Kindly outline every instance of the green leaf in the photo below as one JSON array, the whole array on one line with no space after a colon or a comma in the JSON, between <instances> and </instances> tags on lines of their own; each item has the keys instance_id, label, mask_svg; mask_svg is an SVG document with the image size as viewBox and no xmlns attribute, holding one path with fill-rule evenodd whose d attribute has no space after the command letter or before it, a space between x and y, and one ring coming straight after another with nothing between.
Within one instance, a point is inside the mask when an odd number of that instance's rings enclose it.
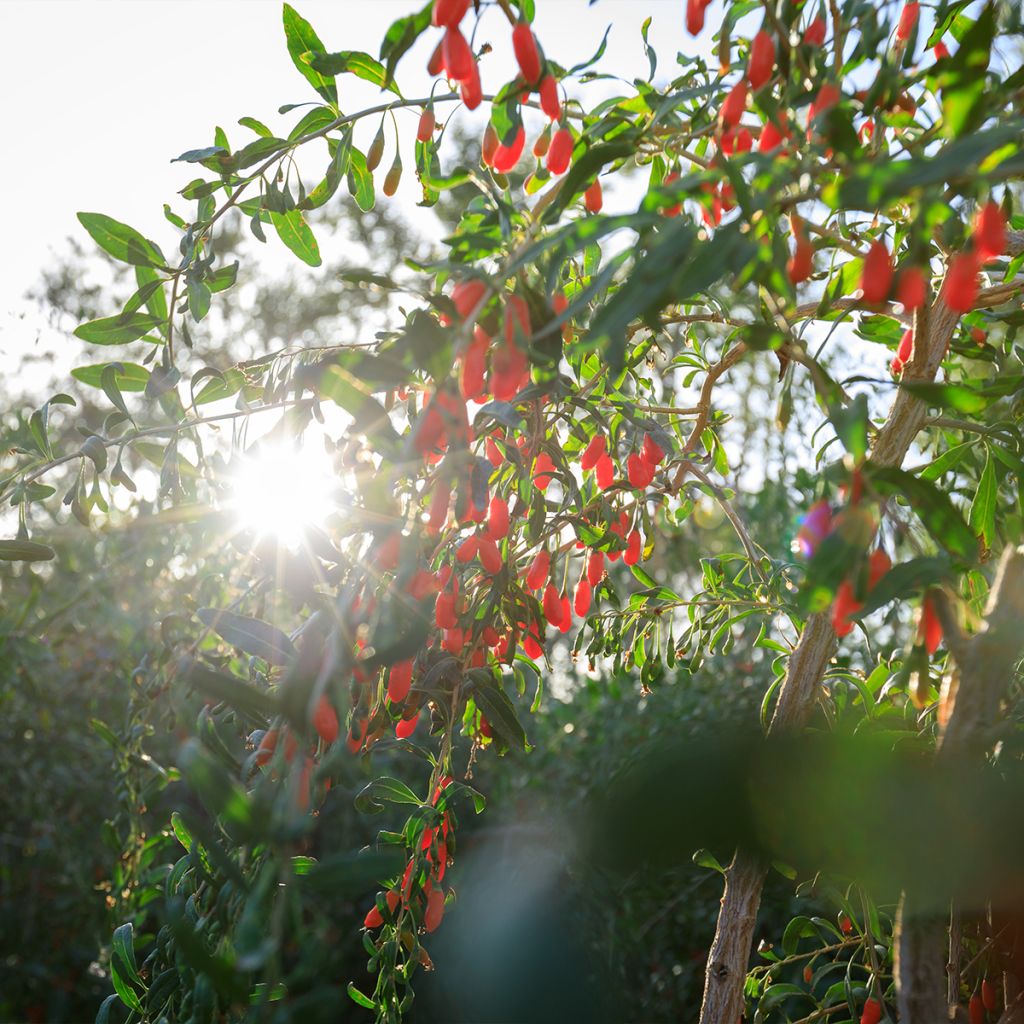
<instances>
[{"instance_id":1,"label":"green leaf","mask_svg":"<svg viewBox=\"0 0 1024 1024\"><path fill-rule=\"evenodd\" d=\"M55 550L46 545L26 540L0 540L0 560L15 561L45 561L52 560L56 555Z\"/></svg>"},{"instance_id":2,"label":"green leaf","mask_svg":"<svg viewBox=\"0 0 1024 1024\"><path fill-rule=\"evenodd\" d=\"M320 95L335 107L338 100L337 88L333 76L325 76L302 60L302 55L310 51L324 51L325 48L311 25L290 5L286 3L283 6L283 23L289 53L295 66Z\"/></svg>"},{"instance_id":3,"label":"green leaf","mask_svg":"<svg viewBox=\"0 0 1024 1024\"><path fill-rule=\"evenodd\" d=\"M387 82L391 82L394 76L394 71L400 59L416 41L422 33L430 27L433 0L429 1L415 14L398 19L389 26L381 46L380 59L386 66L385 73Z\"/></svg>"},{"instance_id":4,"label":"green leaf","mask_svg":"<svg viewBox=\"0 0 1024 1024\"><path fill-rule=\"evenodd\" d=\"M884 495L897 495L905 498L936 542L955 557L971 561L977 557L978 547L975 534L952 503L948 495L930 482L900 469L878 466L868 461L864 467L865 477L877 491Z\"/></svg>"},{"instance_id":5,"label":"green leaf","mask_svg":"<svg viewBox=\"0 0 1024 1024\"><path fill-rule=\"evenodd\" d=\"M983 9L974 23L961 40L957 51L943 64L939 79L944 116L943 125L947 135L954 138L978 126L983 119L987 85L986 74L991 58L991 49L996 27L994 7L990 2Z\"/></svg>"},{"instance_id":6,"label":"green leaf","mask_svg":"<svg viewBox=\"0 0 1024 1024\"><path fill-rule=\"evenodd\" d=\"M995 520L998 486L993 457L989 451L968 516L968 524L977 536L981 538L985 547L991 549L995 534Z\"/></svg>"},{"instance_id":7,"label":"green leaf","mask_svg":"<svg viewBox=\"0 0 1024 1024\"><path fill-rule=\"evenodd\" d=\"M374 184L372 174L367 167L365 155L357 149L353 148L350 153L347 175L347 187L360 209L366 212L373 209L375 202Z\"/></svg>"},{"instance_id":8,"label":"green leaf","mask_svg":"<svg viewBox=\"0 0 1024 1024\"><path fill-rule=\"evenodd\" d=\"M367 1009L376 1011L378 1007L376 1002L356 988L354 982L349 981L347 987L347 992L351 999L359 1006Z\"/></svg>"},{"instance_id":9,"label":"green leaf","mask_svg":"<svg viewBox=\"0 0 1024 1024\"><path fill-rule=\"evenodd\" d=\"M204 751L197 740L191 739L182 747L179 757L179 766L186 779L210 812L220 817L224 825L234 833L233 838L239 839L253 833L253 815L249 797L239 783L228 775L224 767Z\"/></svg>"},{"instance_id":10,"label":"green leaf","mask_svg":"<svg viewBox=\"0 0 1024 1024\"><path fill-rule=\"evenodd\" d=\"M77 327L73 332L75 336L86 342L102 345L116 345L130 343L142 337L160 326L164 322L150 314L137 313L124 321L121 316L108 317L88 322Z\"/></svg>"},{"instance_id":11,"label":"green leaf","mask_svg":"<svg viewBox=\"0 0 1024 1024\"><path fill-rule=\"evenodd\" d=\"M71 370L71 375L81 383L90 387L103 388L103 372L110 367L114 368L114 381L121 392L139 392L144 390L150 374L143 366L132 363L117 362L95 364L83 367L77 367Z\"/></svg>"},{"instance_id":12,"label":"green leaf","mask_svg":"<svg viewBox=\"0 0 1024 1024\"><path fill-rule=\"evenodd\" d=\"M297 658L297 651L288 636L272 624L224 610L212 608L201 608L195 612L197 618L223 638L227 643L276 666L286 666Z\"/></svg>"},{"instance_id":13,"label":"green leaf","mask_svg":"<svg viewBox=\"0 0 1024 1024\"><path fill-rule=\"evenodd\" d=\"M275 716L280 710L277 700L269 694L262 691L234 676L216 672L197 662L192 662L184 673L184 678L187 684L219 701L223 701L261 724Z\"/></svg>"},{"instance_id":14,"label":"green leaf","mask_svg":"<svg viewBox=\"0 0 1024 1024\"><path fill-rule=\"evenodd\" d=\"M942 453L928 465L921 470L919 474L922 479L931 480L936 480L946 473L956 468L971 451L974 447L975 442L969 441L953 447Z\"/></svg>"},{"instance_id":15,"label":"green leaf","mask_svg":"<svg viewBox=\"0 0 1024 1024\"><path fill-rule=\"evenodd\" d=\"M146 266L163 266L166 262L158 246L129 226L103 214L79 212L76 217L100 248L119 261L133 265Z\"/></svg>"},{"instance_id":16,"label":"green leaf","mask_svg":"<svg viewBox=\"0 0 1024 1024\"><path fill-rule=\"evenodd\" d=\"M281 239L288 248L306 264L314 267L321 265L320 252L314 235L300 210L294 209L285 213L271 212L271 220Z\"/></svg>"},{"instance_id":17,"label":"green leaf","mask_svg":"<svg viewBox=\"0 0 1024 1024\"><path fill-rule=\"evenodd\" d=\"M382 777L372 781L362 789L355 799L355 808L361 812L371 814L383 811L386 803L412 804L419 807L423 802L411 789L399 780L388 777Z\"/></svg>"},{"instance_id":18,"label":"green leaf","mask_svg":"<svg viewBox=\"0 0 1024 1024\"><path fill-rule=\"evenodd\" d=\"M121 957L127 970L128 980L134 985L144 987L141 979L138 974L135 957L133 939L133 924L129 922L118 927L115 931L113 937L113 952Z\"/></svg>"},{"instance_id":19,"label":"green leaf","mask_svg":"<svg viewBox=\"0 0 1024 1024\"><path fill-rule=\"evenodd\" d=\"M385 67L370 55L359 51L342 51L334 53L308 52L302 55L302 60L320 73L331 76L347 72L382 88L388 88L397 95L401 95L393 82L389 82Z\"/></svg>"},{"instance_id":20,"label":"green leaf","mask_svg":"<svg viewBox=\"0 0 1024 1024\"><path fill-rule=\"evenodd\" d=\"M932 382L905 381L900 383L901 388L910 392L929 405L948 409L964 414L973 415L982 411L995 401L995 397L988 397L976 390L960 385Z\"/></svg>"},{"instance_id":21,"label":"green leaf","mask_svg":"<svg viewBox=\"0 0 1024 1024\"><path fill-rule=\"evenodd\" d=\"M858 462L865 456L868 445L868 406L866 394L861 393L847 406L834 409L830 417L840 440L851 456Z\"/></svg>"},{"instance_id":22,"label":"green leaf","mask_svg":"<svg viewBox=\"0 0 1024 1024\"><path fill-rule=\"evenodd\" d=\"M499 738L506 747L518 750L525 750L527 743L525 733L516 713L514 706L502 687L491 680L472 689L472 697L478 708L487 719L496 738Z\"/></svg>"}]
</instances>

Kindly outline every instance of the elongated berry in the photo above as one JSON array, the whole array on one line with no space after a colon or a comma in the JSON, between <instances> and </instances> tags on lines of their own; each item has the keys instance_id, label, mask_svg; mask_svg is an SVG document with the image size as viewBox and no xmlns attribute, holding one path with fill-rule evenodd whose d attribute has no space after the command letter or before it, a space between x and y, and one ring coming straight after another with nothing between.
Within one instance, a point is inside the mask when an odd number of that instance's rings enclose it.
<instances>
[{"instance_id":1,"label":"elongated berry","mask_svg":"<svg viewBox=\"0 0 1024 1024\"><path fill-rule=\"evenodd\" d=\"M493 576L500 572L503 566L501 555L494 538L488 534L482 534L479 539L478 554L481 564L486 571Z\"/></svg>"},{"instance_id":2,"label":"elongated berry","mask_svg":"<svg viewBox=\"0 0 1024 1024\"><path fill-rule=\"evenodd\" d=\"M460 30L455 24L446 28L444 39L443 59L447 74L452 80L460 82L470 77L473 73L474 61L473 55L468 43Z\"/></svg>"},{"instance_id":3,"label":"elongated berry","mask_svg":"<svg viewBox=\"0 0 1024 1024\"><path fill-rule=\"evenodd\" d=\"M395 729L396 738L401 739L407 738L415 732L419 719L419 711L415 715L408 719L403 719L396 724Z\"/></svg>"},{"instance_id":4,"label":"elongated berry","mask_svg":"<svg viewBox=\"0 0 1024 1024\"><path fill-rule=\"evenodd\" d=\"M797 284L801 283L809 278L813 271L813 259L814 249L803 228L802 220L794 216L792 220L792 225L795 244L794 252L787 264L787 273L792 283Z\"/></svg>"},{"instance_id":5,"label":"elongated berry","mask_svg":"<svg viewBox=\"0 0 1024 1024\"><path fill-rule=\"evenodd\" d=\"M454 593L447 591L438 594L435 607L435 621L438 628L447 630L453 628L457 625L456 602L456 597Z\"/></svg>"},{"instance_id":6,"label":"elongated berry","mask_svg":"<svg viewBox=\"0 0 1024 1024\"><path fill-rule=\"evenodd\" d=\"M465 107L471 111L476 109L481 103L483 98L482 86L478 64L473 61L469 74L460 81L460 96Z\"/></svg>"},{"instance_id":7,"label":"elongated berry","mask_svg":"<svg viewBox=\"0 0 1024 1024\"><path fill-rule=\"evenodd\" d=\"M701 32L704 26L706 3L702 0L687 0L686 17L686 26L691 35L696 36Z\"/></svg>"},{"instance_id":8,"label":"elongated berry","mask_svg":"<svg viewBox=\"0 0 1024 1024\"><path fill-rule=\"evenodd\" d=\"M490 166L498 173L507 173L515 167L523 152L525 145L525 129L521 124L512 142L507 145L500 142L495 150Z\"/></svg>"},{"instance_id":9,"label":"elongated berry","mask_svg":"<svg viewBox=\"0 0 1024 1024\"><path fill-rule=\"evenodd\" d=\"M510 523L509 508L507 502L499 494L491 498L489 505L487 527L489 535L496 540L502 539L507 535Z\"/></svg>"},{"instance_id":10,"label":"elongated berry","mask_svg":"<svg viewBox=\"0 0 1024 1024\"><path fill-rule=\"evenodd\" d=\"M389 671L387 693L390 700L395 704L405 700L410 690L413 670L413 661L409 659L392 665Z\"/></svg>"},{"instance_id":11,"label":"elongated berry","mask_svg":"<svg viewBox=\"0 0 1024 1024\"><path fill-rule=\"evenodd\" d=\"M728 93L720 111L719 118L722 127L728 129L738 124L746 106L748 87L746 79L740 79Z\"/></svg>"},{"instance_id":12,"label":"elongated berry","mask_svg":"<svg viewBox=\"0 0 1024 1024\"><path fill-rule=\"evenodd\" d=\"M910 38L918 22L920 7L919 0L906 0L900 15L895 34L898 40L905 42Z\"/></svg>"},{"instance_id":13,"label":"elongated berry","mask_svg":"<svg viewBox=\"0 0 1024 1024\"><path fill-rule=\"evenodd\" d=\"M767 120L761 131L758 141L758 151L762 153L771 152L783 143L785 137L773 120Z\"/></svg>"},{"instance_id":14,"label":"elongated berry","mask_svg":"<svg viewBox=\"0 0 1024 1024\"><path fill-rule=\"evenodd\" d=\"M476 557L479 546L479 542L476 534L471 534L460 544L456 550L456 559L463 564L467 563Z\"/></svg>"},{"instance_id":15,"label":"elongated berry","mask_svg":"<svg viewBox=\"0 0 1024 1024\"><path fill-rule=\"evenodd\" d=\"M995 985L987 978L982 981L981 988L981 996L984 1008L990 1012L994 1012L997 1007L997 1003L998 999Z\"/></svg>"},{"instance_id":16,"label":"elongated berry","mask_svg":"<svg viewBox=\"0 0 1024 1024\"><path fill-rule=\"evenodd\" d=\"M978 993L974 993L969 1000L968 1011L969 1024L985 1024L985 1008L982 999Z\"/></svg>"},{"instance_id":17,"label":"elongated berry","mask_svg":"<svg viewBox=\"0 0 1024 1024\"><path fill-rule=\"evenodd\" d=\"M614 480L615 470L615 465L610 455L606 451L598 460L595 466L595 475L598 488L603 491L608 489L612 484Z\"/></svg>"},{"instance_id":18,"label":"elongated berry","mask_svg":"<svg viewBox=\"0 0 1024 1024\"><path fill-rule=\"evenodd\" d=\"M597 550L592 550L588 556L586 566L586 578L592 587L597 587L603 578L605 573L605 556L603 551Z\"/></svg>"},{"instance_id":19,"label":"elongated berry","mask_svg":"<svg viewBox=\"0 0 1024 1024\"><path fill-rule=\"evenodd\" d=\"M583 452L580 461L581 468L585 471L593 469L601 457L607 453L607 440L604 434L599 433L592 438Z\"/></svg>"},{"instance_id":20,"label":"elongated berry","mask_svg":"<svg viewBox=\"0 0 1024 1024\"><path fill-rule=\"evenodd\" d=\"M535 557L526 576L526 587L530 590L536 590L540 589L548 577L550 568L550 556L547 550L542 548Z\"/></svg>"},{"instance_id":21,"label":"elongated berry","mask_svg":"<svg viewBox=\"0 0 1024 1024\"><path fill-rule=\"evenodd\" d=\"M396 153L396 159L385 177L382 189L384 195L390 197L394 195L397 189L401 179L403 167Z\"/></svg>"},{"instance_id":22,"label":"elongated berry","mask_svg":"<svg viewBox=\"0 0 1024 1024\"><path fill-rule=\"evenodd\" d=\"M590 609L592 601L592 585L585 574L580 577L576 586L574 594L574 610L577 616L581 618L585 617L588 613Z\"/></svg>"},{"instance_id":23,"label":"elongated berry","mask_svg":"<svg viewBox=\"0 0 1024 1024\"><path fill-rule=\"evenodd\" d=\"M481 147L481 159L483 164L489 167L493 166L493 161L499 142L497 134L492 124L488 122L483 135Z\"/></svg>"},{"instance_id":24,"label":"elongated berry","mask_svg":"<svg viewBox=\"0 0 1024 1024\"><path fill-rule=\"evenodd\" d=\"M541 63L535 37L528 22L520 21L514 26L512 35L513 49L525 82L530 85L537 83L541 73Z\"/></svg>"},{"instance_id":25,"label":"elongated berry","mask_svg":"<svg viewBox=\"0 0 1024 1024\"><path fill-rule=\"evenodd\" d=\"M981 262L986 263L1005 253L1007 246L1006 221L1002 209L995 203L990 201L978 212L974 223L973 238L974 248Z\"/></svg>"},{"instance_id":26,"label":"elongated berry","mask_svg":"<svg viewBox=\"0 0 1024 1024\"><path fill-rule=\"evenodd\" d=\"M558 591L553 582L549 582L546 586L544 591L542 604L545 618L551 626L556 627L560 626L562 619L562 609L560 597Z\"/></svg>"},{"instance_id":27,"label":"elongated berry","mask_svg":"<svg viewBox=\"0 0 1024 1024\"><path fill-rule=\"evenodd\" d=\"M807 45L814 47L819 47L823 45L826 35L826 23L823 17L818 15L809 23L804 33L803 42Z\"/></svg>"},{"instance_id":28,"label":"elongated berry","mask_svg":"<svg viewBox=\"0 0 1024 1024\"><path fill-rule=\"evenodd\" d=\"M587 211L595 214L600 212L603 206L603 198L602 187L600 181L596 179L586 190L584 194L584 203Z\"/></svg>"},{"instance_id":29,"label":"elongated berry","mask_svg":"<svg viewBox=\"0 0 1024 1024\"><path fill-rule=\"evenodd\" d=\"M553 136L547 154L546 165L548 170L554 175L561 175L567 170L570 162L574 145L574 141L571 132L565 127L558 129Z\"/></svg>"},{"instance_id":30,"label":"elongated berry","mask_svg":"<svg viewBox=\"0 0 1024 1024\"><path fill-rule=\"evenodd\" d=\"M573 624L572 613L572 605L567 594L563 592L560 598L560 613L561 617L559 625L559 629L562 634L566 633L571 629Z\"/></svg>"},{"instance_id":31,"label":"elongated berry","mask_svg":"<svg viewBox=\"0 0 1024 1024\"><path fill-rule=\"evenodd\" d=\"M432 887L427 896L426 908L424 914L424 926L429 934L433 932L440 926L443 917L445 905L444 891L439 888Z\"/></svg>"},{"instance_id":32,"label":"elongated berry","mask_svg":"<svg viewBox=\"0 0 1024 1024\"><path fill-rule=\"evenodd\" d=\"M665 452L649 434L645 433L641 451L642 458L652 466L657 466L665 459Z\"/></svg>"},{"instance_id":33,"label":"elongated berry","mask_svg":"<svg viewBox=\"0 0 1024 1024\"><path fill-rule=\"evenodd\" d=\"M433 77L439 75L445 70L444 57L444 42L443 37L438 43L428 62L427 69L428 74Z\"/></svg>"},{"instance_id":34,"label":"elongated berry","mask_svg":"<svg viewBox=\"0 0 1024 1024\"><path fill-rule=\"evenodd\" d=\"M895 299L903 306L905 311L913 311L923 306L927 295L927 282L923 271L914 265L903 270L899 275L897 281Z\"/></svg>"},{"instance_id":35,"label":"elongated berry","mask_svg":"<svg viewBox=\"0 0 1024 1024\"><path fill-rule=\"evenodd\" d=\"M627 543L627 548L624 554L623 560L625 564L631 566L637 564L640 560L642 553L642 548L643 544L641 535L639 531L634 528L629 535Z\"/></svg>"},{"instance_id":36,"label":"elongated berry","mask_svg":"<svg viewBox=\"0 0 1024 1024\"><path fill-rule=\"evenodd\" d=\"M371 172L376 169L379 165L383 155L385 144L385 139L383 125L383 121L367 150L366 157L366 163L367 169Z\"/></svg>"},{"instance_id":37,"label":"elongated berry","mask_svg":"<svg viewBox=\"0 0 1024 1024\"><path fill-rule=\"evenodd\" d=\"M930 655L935 653L943 640L943 630L935 608L934 600L927 592L922 602L918 631L918 642L922 643Z\"/></svg>"},{"instance_id":38,"label":"elongated berry","mask_svg":"<svg viewBox=\"0 0 1024 1024\"><path fill-rule=\"evenodd\" d=\"M312 723L315 730L325 744L331 744L337 739L339 732L339 723L337 714L326 695L321 695L317 703L312 716Z\"/></svg>"},{"instance_id":39,"label":"elongated berry","mask_svg":"<svg viewBox=\"0 0 1024 1024\"><path fill-rule=\"evenodd\" d=\"M890 364L890 368L894 375L900 375L907 364L910 360L913 350L914 337L913 330L908 328L902 336L895 356Z\"/></svg>"},{"instance_id":40,"label":"elongated berry","mask_svg":"<svg viewBox=\"0 0 1024 1024\"><path fill-rule=\"evenodd\" d=\"M470 0L434 0L431 19L433 25L439 27L457 26L462 20L469 8Z\"/></svg>"},{"instance_id":41,"label":"elongated berry","mask_svg":"<svg viewBox=\"0 0 1024 1024\"><path fill-rule=\"evenodd\" d=\"M883 1007L881 1003L873 997L866 999L861 1017L861 1024L878 1024L882 1017Z\"/></svg>"},{"instance_id":42,"label":"elongated berry","mask_svg":"<svg viewBox=\"0 0 1024 1024\"><path fill-rule=\"evenodd\" d=\"M556 79L549 72L541 81L539 88L539 94L541 109L552 122L558 121L561 116L561 107Z\"/></svg>"},{"instance_id":43,"label":"elongated berry","mask_svg":"<svg viewBox=\"0 0 1024 1024\"><path fill-rule=\"evenodd\" d=\"M417 140L421 142L428 142L432 137L436 122L433 110L429 106L421 112L418 124L417 131Z\"/></svg>"},{"instance_id":44,"label":"elongated berry","mask_svg":"<svg viewBox=\"0 0 1024 1024\"><path fill-rule=\"evenodd\" d=\"M864 301L870 304L880 304L888 298L892 286L893 272L892 258L883 240L877 239L872 242L864 259L862 274L860 285Z\"/></svg>"},{"instance_id":45,"label":"elongated berry","mask_svg":"<svg viewBox=\"0 0 1024 1024\"><path fill-rule=\"evenodd\" d=\"M979 258L975 252L969 251L957 254L949 262L941 294L944 303L952 312L965 313L973 309L978 296L980 263Z\"/></svg>"},{"instance_id":46,"label":"elongated berry","mask_svg":"<svg viewBox=\"0 0 1024 1024\"><path fill-rule=\"evenodd\" d=\"M775 43L771 34L763 29L754 36L748 61L747 78L751 88L756 91L762 87L771 77L775 61Z\"/></svg>"},{"instance_id":47,"label":"elongated berry","mask_svg":"<svg viewBox=\"0 0 1024 1024\"><path fill-rule=\"evenodd\" d=\"M644 489L652 482L655 468L650 465L636 453L631 453L627 459L627 478L631 487L635 489Z\"/></svg>"},{"instance_id":48,"label":"elongated berry","mask_svg":"<svg viewBox=\"0 0 1024 1024\"><path fill-rule=\"evenodd\" d=\"M534 463L533 470L533 481L536 487L543 492L547 489L551 481L553 472L555 468L554 462L546 452L541 452L537 457Z\"/></svg>"}]
</instances>

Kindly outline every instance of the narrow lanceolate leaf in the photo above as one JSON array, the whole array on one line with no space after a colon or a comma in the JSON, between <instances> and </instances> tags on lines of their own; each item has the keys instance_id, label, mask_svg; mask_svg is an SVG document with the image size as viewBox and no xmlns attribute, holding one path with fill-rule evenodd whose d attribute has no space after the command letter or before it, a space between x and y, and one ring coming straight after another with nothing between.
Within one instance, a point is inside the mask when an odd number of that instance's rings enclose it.
<instances>
[{"instance_id":1,"label":"narrow lanceolate leaf","mask_svg":"<svg viewBox=\"0 0 1024 1024\"><path fill-rule=\"evenodd\" d=\"M998 484L996 477L994 461L990 452L987 457L969 513L968 522L971 528L981 539L986 548L991 548L994 539Z\"/></svg>"},{"instance_id":2,"label":"narrow lanceolate leaf","mask_svg":"<svg viewBox=\"0 0 1024 1024\"><path fill-rule=\"evenodd\" d=\"M473 699L480 711L487 719L496 737L508 748L522 750L526 748L526 736L512 703L503 689L492 681L473 689Z\"/></svg>"},{"instance_id":3,"label":"narrow lanceolate leaf","mask_svg":"<svg viewBox=\"0 0 1024 1024\"><path fill-rule=\"evenodd\" d=\"M320 266L321 260L318 245L311 229L300 211L294 208L286 213L270 212L271 220L281 239L288 248L305 263L311 266Z\"/></svg>"},{"instance_id":4,"label":"narrow lanceolate leaf","mask_svg":"<svg viewBox=\"0 0 1024 1024\"><path fill-rule=\"evenodd\" d=\"M366 53L358 51L344 51L333 53L327 53L311 51L302 55L302 61L323 75L332 76L347 72L359 78L399 94L394 82L388 83L385 68L381 63Z\"/></svg>"},{"instance_id":5,"label":"narrow lanceolate leaf","mask_svg":"<svg viewBox=\"0 0 1024 1024\"><path fill-rule=\"evenodd\" d=\"M139 392L144 390L150 374L143 366L134 363L118 362L116 363L101 363L72 369L71 375L81 383L90 387L103 388L103 373L109 367L114 367L114 380L120 392Z\"/></svg>"},{"instance_id":6,"label":"narrow lanceolate leaf","mask_svg":"<svg viewBox=\"0 0 1024 1024\"><path fill-rule=\"evenodd\" d=\"M76 215L82 225L101 249L121 262L139 266L161 266L165 264L164 257L156 244L150 241L133 228L103 214L97 213L80 212Z\"/></svg>"},{"instance_id":7,"label":"narrow lanceolate leaf","mask_svg":"<svg viewBox=\"0 0 1024 1024\"><path fill-rule=\"evenodd\" d=\"M214 608L201 608L195 613L202 623L212 629L228 643L273 665L282 666L289 664L297 655L297 651L289 638L280 629L263 621Z\"/></svg>"},{"instance_id":8,"label":"narrow lanceolate leaf","mask_svg":"<svg viewBox=\"0 0 1024 1024\"><path fill-rule=\"evenodd\" d=\"M44 561L54 559L55 551L46 545L26 540L0 540L0 560L17 561Z\"/></svg>"},{"instance_id":9,"label":"narrow lanceolate leaf","mask_svg":"<svg viewBox=\"0 0 1024 1024\"><path fill-rule=\"evenodd\" d=\"M73 332L75 336L87 342L103 345L116 345L130 343L158 329L163 321L149 314L137 313L125 320L120 316L102 318L81 325Z\"/></svg>"},{"instance_id":10,"label":"narrow lanceolate leaf","mask_svg":"<svg viewBox=\"0 0 1024 1024\"><path fill-rule=\"evenodd\" d=\"M321 52L325 49L314 29L291 5L285 3L283 7L283 21L288 50L294 64L299 71L316 90L322 96L332 104L337 105L338 97L336 85L332 75L326 75L316 70L302 60L302 56L310 51Z\"/></svg>"}]
</instances>

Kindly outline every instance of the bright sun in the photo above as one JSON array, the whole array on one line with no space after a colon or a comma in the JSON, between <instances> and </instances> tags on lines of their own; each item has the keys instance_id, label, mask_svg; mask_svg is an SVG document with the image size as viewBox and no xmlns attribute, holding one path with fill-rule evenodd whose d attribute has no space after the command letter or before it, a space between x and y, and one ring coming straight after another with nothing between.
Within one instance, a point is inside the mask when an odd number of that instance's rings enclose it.
<instances>
[{"instance_id":1,"label":"bright sun","mask_svg":"<svg viewBox=\"0 0 1024 1024\"><path fill-rule=\"evenodd\" d=\"M233 477L231 506L241 526L261 536L272 535L289 547L296 547L301 540L304 527L322 525L333 508L332 496L338 481L326 453L315 443L301 444L259 444L236 461Z\"/></svg>"}]
</instances>

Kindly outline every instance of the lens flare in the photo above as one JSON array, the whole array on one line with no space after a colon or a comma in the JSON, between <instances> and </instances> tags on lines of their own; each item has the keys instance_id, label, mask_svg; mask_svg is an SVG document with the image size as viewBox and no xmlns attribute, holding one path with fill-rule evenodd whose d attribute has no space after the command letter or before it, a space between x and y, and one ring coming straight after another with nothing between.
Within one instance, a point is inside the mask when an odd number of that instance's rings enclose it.
<instances>
[{"instance_id":1,"label":"lens flare","mask_svg":"<svg viewBox=\"0 0 1024 1024\"><path fill-rule=\"evenodd\" d=\"M319 445L308 444L257 444L236 461L232 478L232 495L230 504L240 526L262 536L272 535L288 547L295 548L301 541L304 529L309 526L322 526L334 507L333 496L338 481L328 457Z\"/></svg>"}]
</instances>

